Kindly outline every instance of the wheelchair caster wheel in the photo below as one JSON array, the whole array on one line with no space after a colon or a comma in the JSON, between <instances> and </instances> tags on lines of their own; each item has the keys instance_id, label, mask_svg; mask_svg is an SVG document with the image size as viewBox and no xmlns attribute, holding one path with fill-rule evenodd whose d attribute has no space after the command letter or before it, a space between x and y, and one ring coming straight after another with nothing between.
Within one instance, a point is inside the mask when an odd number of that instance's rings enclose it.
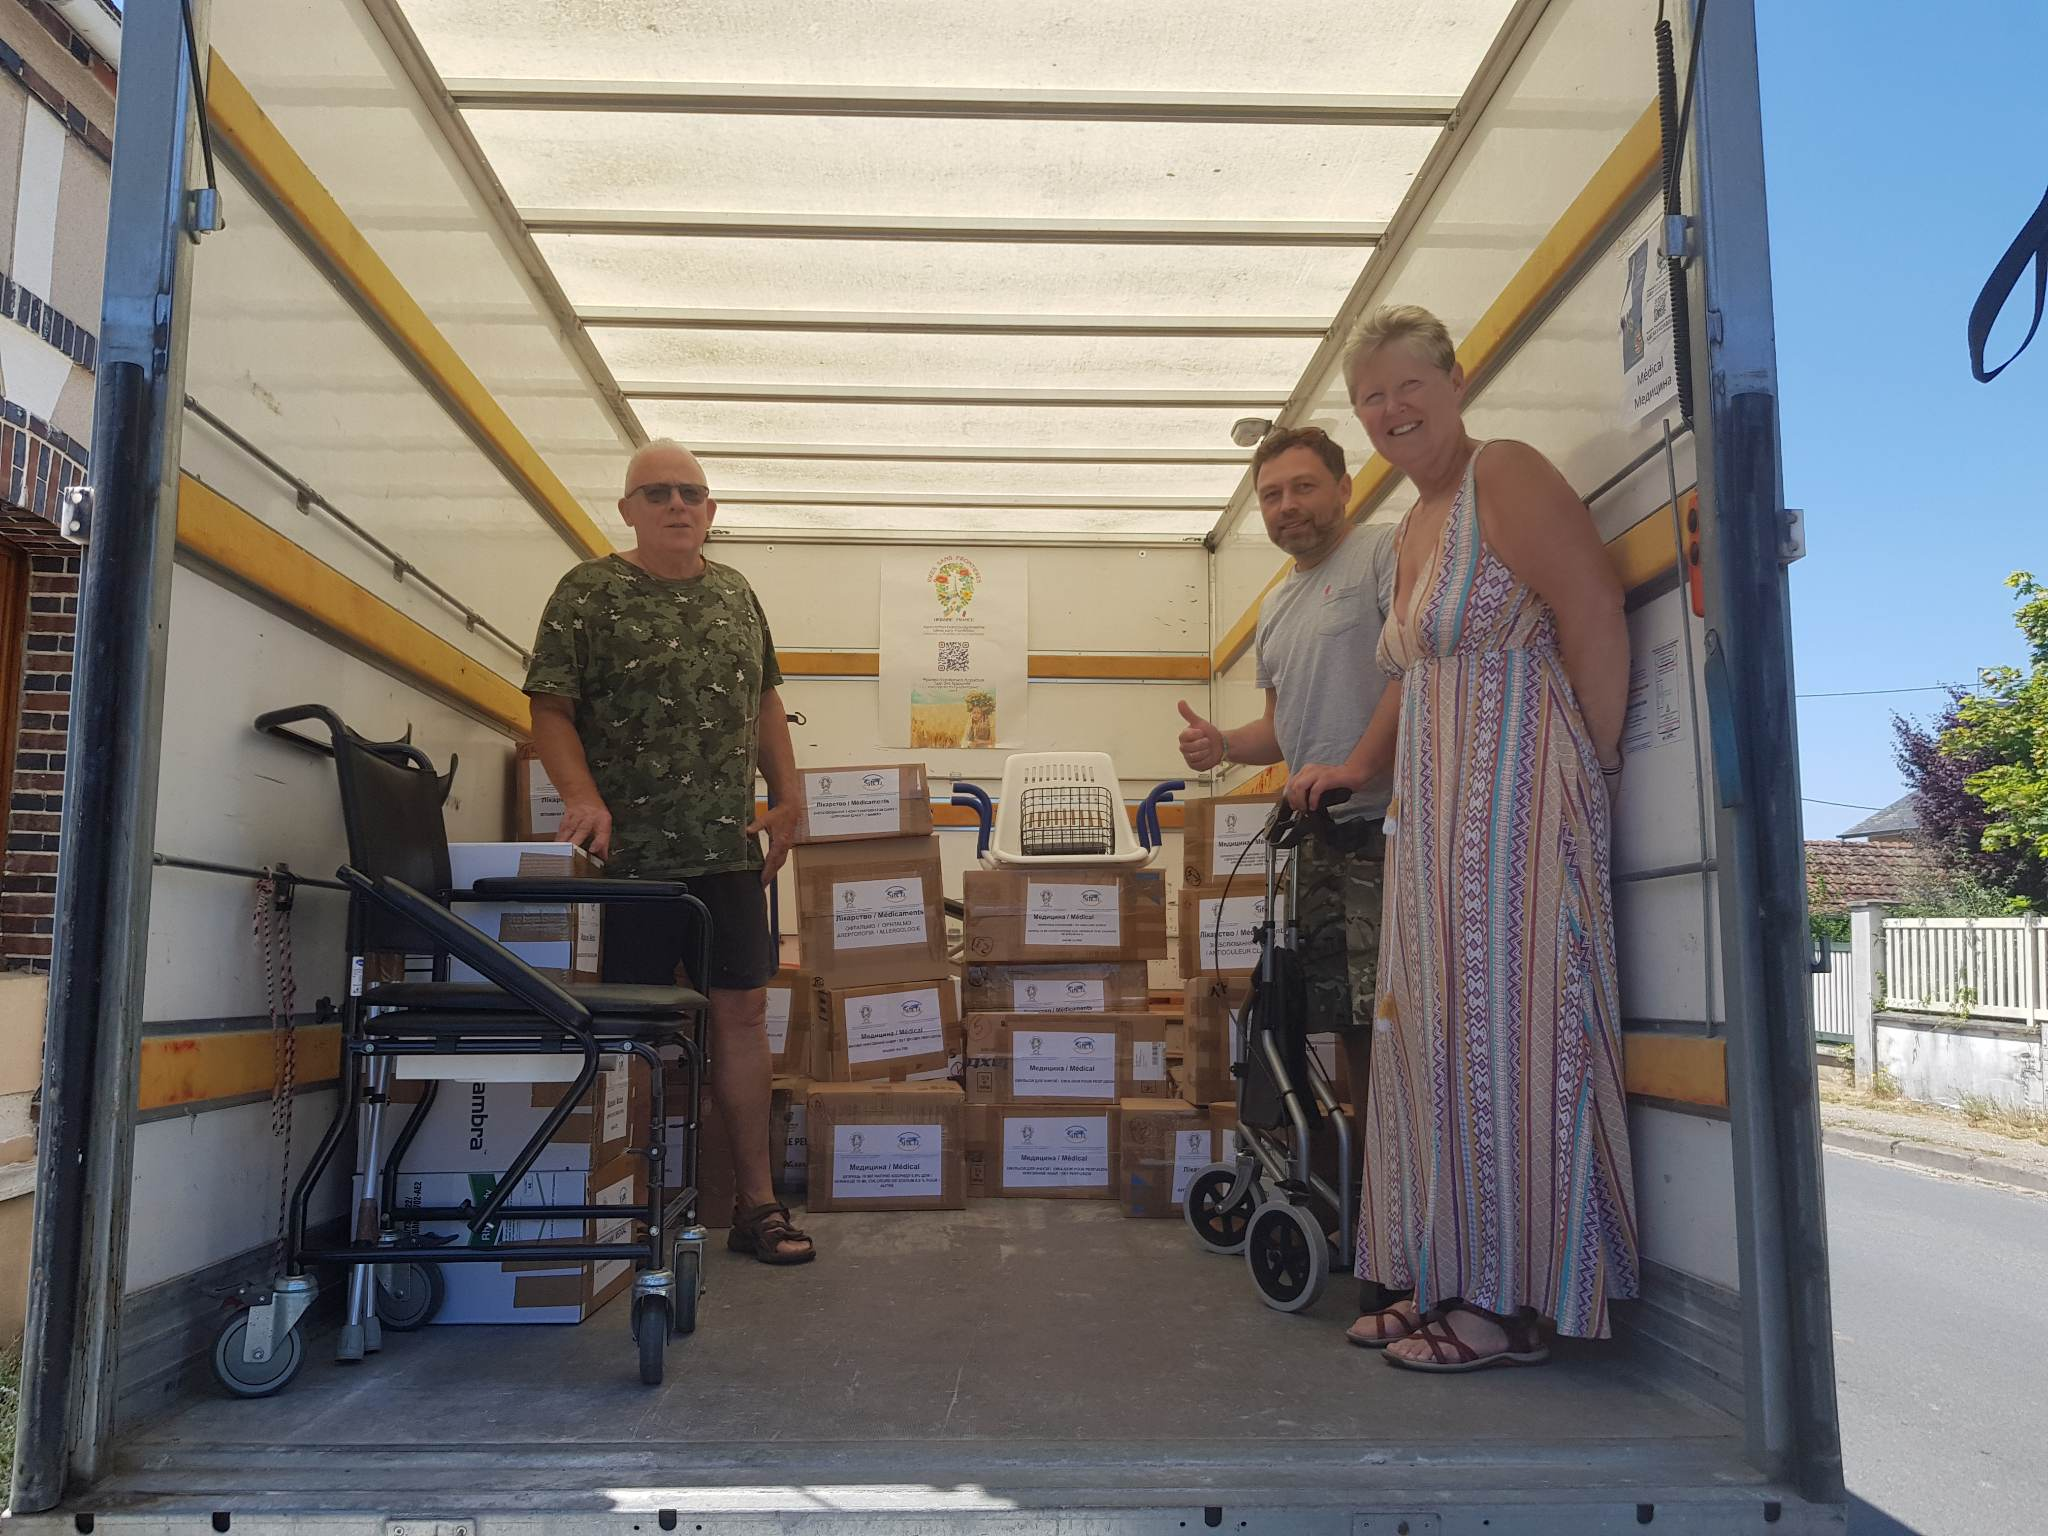
<instances>
[{"instance_id":1,"label":"wheelchair caster wheel","mask_svg":"<svg viewBox=\"0 0 2048 1536\"><path fill-rule=\"evenodd\" d=\"M1200 1243L1214 1253L1233 1254L1243 1251L1258 1198L1256 1183L1234 1204L1226 1203L1236 1176L1236 1165L1220 1163L1203 1168L1190 1182L1183 1203L1185 1219Z\"/></svg>"},{"instance_id":2,"label":"wheelchair caster wheel","mask_svg":"<svg viewBox=\"0 0 2048 1536\"><path fill-rule=\"evenodd\" d=\"M267 1361L255 1362L245 1359L250 1317L246 1311L237 1311L222 1328L212 1350L212 1366L218 1382L232 1395L247 1398L263 1398L281 1391L296 1375L304 1360L304 1344L298 1328L289 1332Z\"/></svg>"},{"instance_id":3,"label":"wheelchair caster wheel","mask_svg":"<svg viewBox=\"0 0 2048 1536\"><path fill-rule=\"evenodd\" d=\"M446 1293L445 1278L440 1264L429 1262L409 1262L390 1266L390 1284L379 1282L376 1286L376 1314L384 1327L399 1332L414 1331L431 1322L442 1306Z\"/></svg>"},{"instance_id":4,"label":"wheelchair caster wheel","mask_svg":"<svg viewBox=\"0 0 2048 1536\"><path fill-rule=\"evenodd\" d=\"M1260 1207L1251 1219L1244 1250L1254 1283L1268 1307L1284 1312L1300 1312L1313 1306L1324 1290L1330 1272L1330 1243L1316 1219L1308 1211L1284 1200L1274 1200Z\"/></svg>"},{"instance_id":5,"label":"wheelchair caster wheel","mask_svg":"<svg viewBox=\"0 0 2048 1536\"><path fill-rule=\"evenodd\" d=\"M668 1301L659 1297L649 1297L640 1301L635 1318L635 1334L638 1347L640 1379L644 1385L657 1386L663 1382L665 1351L671 1327L671 1318Z\"/></svg>"}]
</instances>

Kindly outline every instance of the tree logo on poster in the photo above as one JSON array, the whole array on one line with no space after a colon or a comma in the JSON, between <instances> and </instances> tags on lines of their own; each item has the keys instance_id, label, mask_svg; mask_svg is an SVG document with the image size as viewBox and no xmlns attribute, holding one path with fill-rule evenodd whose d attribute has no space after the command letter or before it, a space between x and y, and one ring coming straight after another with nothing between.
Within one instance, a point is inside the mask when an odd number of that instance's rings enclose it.
<instances>
[{"instance_id":1,"label":"tree logo on poster","mask_svg":"<svg viewBox=\"0 0 2048 1536\"><path fill-rule=\"evenodd\" d=\"M960 556L949 556L937 563L931 570L929 579L934 589L940 615L944 619L957 620L966 618L975 596L981 578L979 569L974 563Z\"/></svg>"}]
</instances>

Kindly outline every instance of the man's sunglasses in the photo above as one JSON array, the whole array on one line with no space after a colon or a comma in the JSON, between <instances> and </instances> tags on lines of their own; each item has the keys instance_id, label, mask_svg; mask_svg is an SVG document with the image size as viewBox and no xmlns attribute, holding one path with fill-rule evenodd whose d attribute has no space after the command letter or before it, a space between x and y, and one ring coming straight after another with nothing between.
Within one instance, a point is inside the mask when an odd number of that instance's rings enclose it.
<instances>
[{"instance_id":1,"label":"man's sunglasses","mask_svg":"<svg viewBox=\"0 0 2048 1536\"><path fill-rule=\"evenodd\" d=\"M634 488L628 495L639 497L652 506L665 506L674 498L679 498L684 506L693 508L702 506L711 498L708 486L692 483L667 483L655 482Z\"/></svg>"}]
</instances>

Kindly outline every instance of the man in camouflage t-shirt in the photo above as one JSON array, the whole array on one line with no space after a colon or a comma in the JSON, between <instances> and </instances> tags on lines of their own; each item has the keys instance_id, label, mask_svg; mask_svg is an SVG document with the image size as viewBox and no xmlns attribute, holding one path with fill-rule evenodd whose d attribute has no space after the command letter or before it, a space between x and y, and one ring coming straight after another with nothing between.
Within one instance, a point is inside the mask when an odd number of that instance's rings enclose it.
<instances>
[{"instance_id":1,"label":"man in camouflage t-shirt","mask_svg":"<svg viewBox=\"0 0 2048 1536\"><path fill-rule=\"evenodd\" d=\"M613 876L685 880L713 917L710 975L690 978L712 1001L708 1090L730 1139L738 1196L729 1245L771 1263L803 1263L815 1250L773 1194L768 1151L771 1061L765 1021L765 986L778 965L766 917L765 889L785 861L796 827L799 787L772 639L760 602L739 572L703 559L703 548L716 510L700 463L679 444L660 440L641 449L629 463L619 510L638 540L633 550L585 562L564 575L543 612L526 681L539 755L565 806L559 839L588 846ZM613 983L672 985L692 937L684 911L666 904L612 904L605 915L604 978ZM767 780L772 809L755 816L756 772Z\"/></svg>"}]
</instances>

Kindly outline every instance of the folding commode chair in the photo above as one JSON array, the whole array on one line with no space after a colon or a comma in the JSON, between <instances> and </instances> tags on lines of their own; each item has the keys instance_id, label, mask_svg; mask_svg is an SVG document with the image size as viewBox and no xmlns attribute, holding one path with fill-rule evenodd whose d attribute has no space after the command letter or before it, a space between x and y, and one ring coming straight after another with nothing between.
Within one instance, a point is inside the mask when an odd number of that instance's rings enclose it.
<instances>
[{"instance_id":1,"label":"folding commode chair","mask_svg":"<svg viewBox=\"0 0 2048 1536\"><path fill-rule=\"evenodd\" d=\"M660 1383L667 1339L694 1331L706 1233L697 1223L696 1192L708 1008L702 992L681 986L564 985L545 977L449 908L471 902L673 902L695 927L690 977L707 976L712 936L708 910L682 883L588 878L494 878L454 891L443 808L457 763L444 775L411 743L366 741L323 706L304 705L266 713L255 728L335 761L350 862L337 875L349 891L349 990L343 1009L339 1107L290 1198L279 1277L267 1288L245 1288L214 1346L215 1373L229 1392L259 1398L283 1389L304 1362L301 1324L319 1291L311 1266L344 1265L348 1288L338 1358L356 1361L381 1347L383 1329L409 1331L430 1321L444 1291L440 1265L452 1263L627 1261L635 1267L630 1318L643 1382ZM379 1146L395 1062L428 1056L451 1077L458 1057L568 1057L533 1071L535 1078L574 1074L559 1101L482 1199L451 1207L399 1206L398 1180L405 1153L436 1104L438 1082L428 1079L385 1158ZM566 1119L588 1101L604 1058L645 1063L650 1079L650 1113L632 1149L648 1166L645 1205L510 1204L510 1198ZM619 1242L494 1241L482 1246L420 1238L419 1223L461 1223L473 1236L514 1221L614 1221L630 1211L635 1235ZM308 1208L316 1187L351 1133L355 1143L355 1187L347 1239L329 1247L307 1241ZM680 1169L664 1169L663 1050L672 1051L688 1084ZM450 981L450 961L459 961L485 980ZM325 729L326 742L289 728L307 722Z\"/></svg>"}]
</instances>

